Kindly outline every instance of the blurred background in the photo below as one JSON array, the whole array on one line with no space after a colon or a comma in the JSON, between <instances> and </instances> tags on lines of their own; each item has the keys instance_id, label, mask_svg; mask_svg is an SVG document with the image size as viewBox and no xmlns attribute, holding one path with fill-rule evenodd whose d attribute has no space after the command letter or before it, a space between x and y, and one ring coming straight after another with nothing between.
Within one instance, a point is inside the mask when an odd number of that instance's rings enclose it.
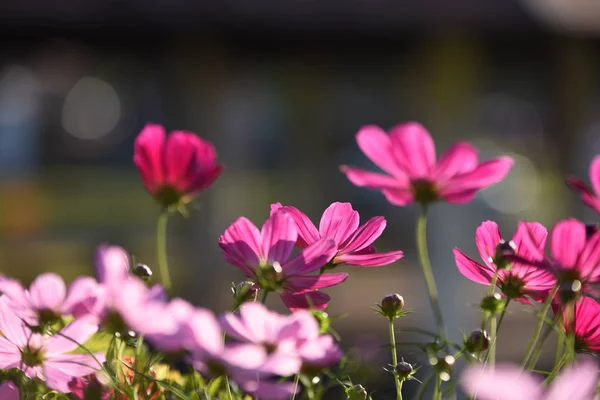
<instances>
[{"instance_id":1,"label":"blurred background","mask_svg":"<svg viewBox=\"0 0 600 400\"><path fill-rule=\"evenodd\" d=\"M425 286L416 258L414 236L416 207L398 208L388 204L380 193L352 186L337 168L342 164L373 168L355 144L354 135L363 124L377 124L387 129L400 121L419 120L431 131L440 152L457 139L467 139L479 148L483 159L509 153L517 162L507 179L463 206L437 205L430 210L429 240L431 256L451 337L456 340L479 325L477 305L485 289L461 277L455 266L451 248L459 247L476 258L474 231L483 220L496 220L509 238L521 218L549 224L571 215L587 221L596 218L563 183L566 173L588 180L587 170L592 157L600 152L600 40L600 5L586 0L426 0L277 0L59 1L0 2L0 271L28 282L43 271L55 271L70 279L80 274L93 274L92 257L98 242L124 245L139 261L155 265L155 226L160 208L144 190L132 160L134 138L146 122L164 123L168 130L188 129L214 142L226 172L191 206L189 218L173 217L169 224L169 254L176 294L219 312L231 305L229 285L242 279L242 273L222 259L216 238L241 214L262 225L272 202L299 207L317 223L324 208L334 201L351 201L363 218L385 215L389 225L377 245L380 250L403 249L407 257L392 265L376 269L344 268L352 274L346 283L327 291L332 297L331 316L348 315L334 322L346 348L355 348L355 357L365 365L353 377L382 399L394 392L389 375L380 369L389 361L386 322L368 309L389 292L400 292L414 313L398 322L398 327L434 328ZM519 359L535 321L531 308L511 304L499 343L499 360ZM414 347L404 346L398 353L408 361L427 364ZM402 332L398 341L413 342L427 339ZM271 298L271 306L281 309L278 298ZM406 389L413 392L419 385L410 381Z\"/></svg>"}]
</instances>

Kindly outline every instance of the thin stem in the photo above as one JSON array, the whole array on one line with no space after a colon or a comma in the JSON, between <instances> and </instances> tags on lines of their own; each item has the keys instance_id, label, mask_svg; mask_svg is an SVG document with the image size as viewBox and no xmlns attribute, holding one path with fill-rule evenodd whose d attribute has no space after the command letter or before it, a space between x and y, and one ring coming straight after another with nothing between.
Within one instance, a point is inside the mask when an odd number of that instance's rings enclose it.
<instances>
[{"instance_id":1,"label":"thin stem","mask_svg":"<svg viewBox=\"0 0 600 400\"><path fill-rule=\"evenodd\" d=\"M490 344L490 348L487 355L487 358L492 366L495 365L496 348L498 333L503 320L510 302L510 298L507 298L504 305L503 310L497 320L495 316L492 317L490 325L490 335L491 339Z\"/></svg>"},{"instance_id":2,"label":"thin stem","mask_svg":"<svg viewBox=\"0 0 600 400\"><path fill-rule=\"evenodd\" d=\"M166 241L167 233L167 226L169 214L169 210L165 210L159 215L157 226L157 258L162 282L166 291L170 290L172 286L168 265L167 254L167 245Z\"/></svg>"},{"instance_id":3,"label":"thin stem","mask_svg":"<svg viewBox=\"0 0 600 400\"><path fill-rule=\"evenodd\" d=\"M263 290L263 293L261 298L261 302L262 304L266 304L267 296L268 298L269 291L265 290Z\"/></svg>"},{"instance_id":4,"label":"thin stem","mask_svg":"<svg viewBox=\"0 0 600 400\"><path fill-rule=\"evenodd\" d=\"M442 313L439 302L439 298L437 289L428 254L426 238L427 210L427 206L423 206L417 221L416 232L417 249L424 277L427 285L431 306L439 333L440 339L447 347L447 335Z\"/></svg>"},{"instance_id":5,"label":"thin stem","mask_svg":"<svg viewBox=\"0 0 600 400\"><path fill-rule=\"evenodd\" d=\"M402 392L401 394L402 386L402 382L398 378L396 370L398 363L395 336L393 318L389 318L389 330L391 349L392 361L394 370L393 374L396 388L396 394L397 400L402 400Z\"/></svg>"},{"instance_id":6,"label":"thin stem","mask_svg":"<svg viewBox=\"0 0 600 400\"><path fill-rule=\"evenodd\" d=\"M294 381L294 392L291 398L291 400L295 400L296 394L298 389L300 374L296 374Z\"/></svg>"},{"instance_id":7,"label":"thin stem","mask_svg":"<svg viewBox=\"0 0 600 400\"><path fill-rule=\"evenodd\" d=\"M543 332L534 352L532 357L526 366L526 369L533 369L537 363L541 355L543 348L545 342L554 328L554 323L550 324L547 324ZM558 338L557 341L558 344Z\"/></svg>"},{"instance_id":8,"label":"thin stem","mask_svg":"<svg viewBox=\"0 0 600 400\"><path fill-rule=\"evenodd\" d=\"M535 346L540 334L553 298L554 298L559 288L559 284L557 283L552 290L545 301L542 310L538 316L538 321L535 328L534 332L529 342L526 354L524 358L521 363L521 367L523 368L528 364L529 360L533 353Z\"/></svg>"},{"instance_id":9,"label":"thin stem","mask_svg":"<svg viewBox=\"0 0 600 400\"><path fill-rule=\"evenodd\" d=\"M437 375L435 384L433 396L433 400L442 400L441 383L441 379L439 375Z\"/></svg>"}]
</instances>

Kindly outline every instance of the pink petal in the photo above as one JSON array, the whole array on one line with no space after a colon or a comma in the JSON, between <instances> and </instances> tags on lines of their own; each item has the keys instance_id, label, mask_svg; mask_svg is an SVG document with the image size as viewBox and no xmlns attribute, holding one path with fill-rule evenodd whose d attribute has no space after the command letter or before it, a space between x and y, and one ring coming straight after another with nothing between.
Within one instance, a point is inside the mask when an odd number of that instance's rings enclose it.
<instances>
[{"instance_id":1,"label":"pink petal","mask_svg":"<svg viewBox=\"0 0 600 400\"><path fill-rule=\"evenodd\" d=\"M323 267L331 260L337 251L337 247L332 239L323 238L304 249L295 257L284 265L282 267L284 276L299 275L307 274L315 271Z\"/></svg>"},{"instance_id":2,"label":"pink petal","mask_svg":"<svg viewBox=\"0 0 600 400\"><path fill-rule=\"evenodd\" d=\"M262 254L266 256L266 264L271 265L275 262L284 263L289 257L295 246L297 238L297 232L295 224L292 218L283 212L278 212L269 217L261 229L261 236Z\"/></svg>"},{"instance_id":3,"label":"pink petal","mask_svg":"<svg viewBox=\"0 0 600 400\"><path fill-rule=\"evenodd\" d=\"M499 182L507 175L514 162L513 158L507 157L500 157L500 158L484 162L471 171L463 174L458 175L446 182L445 186L440 189L440 195L444 198L461 195L470 195L475 190L480 190Z\"/></svg>"},{"instance_id":4,"label":"pink petal","mask_svg":"<svg viewBox=\"0 0 600 400\"><path fill-rule=\"evenodd\" d=\"M411 204L414 200L414 194L411 189L407 187L408 188L394 189L383 189L382 192L386 198L391 204L399 206L405 206Z\"/></svg>"},{"instance_id":5,"label":"pink petal","mask_svg":"<svg viewBox=\"0 0 600 400\"><path fill-rule=\"evenodd\" d=\"M368 125L361 128L357 134L356 139L359 147L368 158L376 165L384 171L394 176L405 179L406 174L399 166L394 156L392 149L392 143L389 136L380 127L373 125Z\"/></svg>"},{"instance_id":6,"label":"pink petal","mask_svg":"<svg viewBox=\"0 0 600 400\"><path fill-rule=\"evenodd\" d=\"M103 288L95 279L88 277L78 277L69 286L68 293L60 311L66 314L72 314L76 319L86 315L90 314L98 316L102 313L102 310L106 302Z\"/></svg>"},{"instance_id":7,"label":"pink petal","mask_svg":"<svg viewBox=\"0 0 600 400\"><path fill-rule=\"evenodd\" d=\"M467 256L457 248L453 250L455 261L460 273L468 279L480 284L483 284L489 286L493 278L494 271L476 262Z\"/></svg>"},{"instance_id":8,"label":"pink petal","mask_svg":"<svg viewBox=\"0 0 600 400\"><path fill-rule=\"evenodd\" d=\"M294 292L301 292L310 289L316 289L330 287L344 282L349 275L345 273L327 273L313 276L290 276L285 282L285 289Z\"/></svg>"},{"instance_id":9,"label":"pink petal","mask_svg":"<svg viewBox=\"0 0 600 400\"><path fill-rule=\"evenodd\" d=\"M378 189L395 189L408 187L409 183L408 179L393 177L379 173L366 171L361 169L345 166L341 166L340 169L353 184L360 187L366 187Z\"/></svg>"},{"instance_id":10,"label":"pink petal","mask_svg":"<svg viewBox=\"0 0 600 400\"><path fill-rule=\"evenodd\" d=\"M544 257L544 250L548 234L547 230L543 225L536 222L532 222L520 221L516 232L513 237L513 241L517 248L517 253L524 258L537 261L541 261Z\"/></svg>"},{"instance_id":11,"label":"pink petal","mask_svg":"<svg viewBox=\"0 0 600 400\"><path fill-rule=\"evenodd\" d=\"M481 258L487 266L493 270L497 267L489 260L495 257L497 245L503 240L497 224L492 221L485 221L476 229L476 244Z\"/></svg>"},{"instance_id":12,"label":"pink petal","mask_svg":"<svg viewBox=\"0 0 600 400\"><path fill-rule=\"evenodd\" d=\"M592 208L597 212L600 213L600 199L597 194L594 194L593 192L584 182L577 178L573 177L566 178L567 185L573 190L579 192L581 199L583 203Z\"/></svg>"},{"instance_id":13,"label":"pink petal","mask_svg":"<svg viewBox=\"0 0 600 400\"><path fill-rule=\"evenodd\" d=\"M589 170L590 180L593 188L597 196L600 196L600 155L594 158L590 166L590 172Z\"/></svg>"},{"instance_id":14,"label":"pink petal","mask_svg":"<svg viewBox=\"0 0 600 400\"><path fill-rule=\"evenodd\" d=\"M195 162L196 166L195 179L191 184L189 190L196 192L204 189L211 185L214 180L219 176L223 169L223 166L217 163L217 154L213 144L210 142L201 138L197 137L196 158Z\"/></svg>"},{"instance_id":15,"label":"pink petal","mask_svg":"<svg viewBox=\"0 0 600 400\"><path fill-rule=\"evenodd\" d=\"M22 363L21 358L21 349L17 345L12 343L4 337L0 336L0 369L5 369L16 368Z\"/></svg>"},{"instance_id":16,"label":"pink petal","mask_svg":"<svg viewBox=\"0 0 600 400\"><path fill-rule=\"evenodd\" d=\"M0 331L7 340L21 348L26 344L31 332L13 310L15 309L12 303L7 296L0 296Z\"/></svg>"},{"instance_id":17,"label":"pink petal","mask_svg":"<svg viewBox=\"0 0 600 400\"><path fill-rule=\"evenodd\" d=\"M596 283L600 282L600 232L596 232L587 242L578 260L579 270L581 274L581 277L589 283Z\"/></svg>"},{"instance_id":18,"label":"pink petal","mask_svg":"<svg viewBox=\"0 0 600 400\"><path fill-rule=\"evenodd\" d=\"M460 382L467 393L472 396L476 396L478 400L540 400L544 399L541 383L526 372L522 372L517 366L507 365L498 365L493 369L484 369L479 366L468 366L460 378Z\"/></svg>"},{"instance_id":19,"label":"pink petal","mask_svg":"<svg viewBox=\"0 0 600 400\"><path fill-rule=\"evenodd\" d=\"M130 263L129 254L122 248L118 246L110 246L102 243L97 249L96 252L94 265L97 278L99 282L110 282L123 279L129 275Z\"/></svg>"},{"instance_id":20,"label":"pink petal","mask_svg":"<svg viewBox=\"0 0 600 400\"><path fill-rule=\"evenodd\" d=\"M412 179L429 177L436 162L436 155L434 143L430 135L427 131L420 123L413 122L400 124L392 128L390 132L392 147L396 161L401 167Z\"/></svg>"},{"instance_id":21,"label":"pink petal","mask_svg":"<svg viewBox=\"0 0 600 400\"><path fill-rule=\"evenodd\" d=\"M328 207L324 212L320 221L319 230L321 237L326 237L334 240L338 246L345 242L356 230L359 225L359 215L357 211L353 210L351 203L345 203L335 202Z\"/></svg>"},{"instance_id":22,"label":"pink petal","mask_svg":"<svg viewBox=\"0 0 600 400\"><path fill-rule=\"evenodd\" d=\"M14 279L5 276L0 273L0 294L3 294L10 299L14 306L21 308L22 307L28 307L27 296L26 291L23 287L20 282Z\"/></svg>"},{"instance_id":23,"label":"pink petal","mask_svg":"<svg viewBox=\"0 0 600 400\"><path fill-rule=\"evenodd\" d=\"M270 313L262 303L244 303L240 308L240 317L230 313L224 315L222 319L222 324L227 334L239 340L256 343L260 343L265 340L267 335L265 321L270 318Z\"/></svg>"},{"instance_id":24,"label":"pink petal","mask_svg":"<svg viewBox=\"0 0 600 400\"><path fill-rule=\"evenodd\" d=\"M219 240L219 245L223 250L228 261L244 270L249 275L253 275L253 270L259 265L262 258L261 245L261 234L254 224L244 217L240 217L231 225L226 230Z\"/></svg>"},{"instance_id":25,"label":"pink petal","mask_svg":"<svg viewBox=\"0 0 600 400\"><path fill-rule=\"evenodd\" d=\"M297 245L303 248L317 241L320 237L319 231L316 228L310 219L303 213L295 207L290 206L280 207L278 209L287 214L294 220L298 233ZM274 206L271 205L272 211Z\"/></svg>"},{"instance_id":26,"label":"pink petal","mask_svg":"<svg viewBox=\"0 0 600 400\"><path fill-rule=\"evenodd\" d=\"M345 242L340 246L339 253L346 254L360 251L373 243L376 239L380 237L385 228L387 223L384 217L378 216L370 219L363 225L355 231L351 238Z\"/></svg>"},{"instance_id":27,"label":"pink petal","mask_svg":"<svg viewBox=\"0 0 600 400\"><path fill-rule=\"evenodd\" d=\"M147 124L136 139L134 149L134 162L140 171L144 184L149 191L153 192L160 188L165 183L165 176L163 166L163 151L166 139L166 133L162 126L154 124Z\"/></svg>"},{"instance_id":28,"label":"pink petal","mask_svg":"<svg viewBox=\"0 0 600 400\"><path fill-rule=\"evenodd\" d=\"M257 371L264 363L267 357L267 353L262 344L258 345L254 344L233 344L224 349L220 356L226 363L235 368L239 368L246 371ZM236 375L234 372L232 375L235 380Z\"/></svg>"},{"instance_id":29,"label":"pink petal","mask_svg":"<svg viewBox=\"0 0 600 400\"><path fill-rule=\"evenodd\" d=\"M197 148L200 144L199 139L194 133L181 131L169 133L167 140L164 159L165 177L167 184L177 189L182 193L187 193L197 174L196 157Z\"/></svg>"},{"instance_id":30,"label":"pink petal","mask_svg":"<svg viewBox=\"0 0 600 400\"><path fill-rule=\"evenodd\" d=\"M73 377L73 376L64 372L59 368L51 364L46 363L43 369L40 369L37 374L40 379L46 381L46 385L51 389L59 392L66 393L70 392L69 383Z\"/></svg>"},{"instance_id":31,"label":"pink petal","mask_svg":"<svg viewBox=\"0 0 600 400\"><path fill-rule=\"evenodd\" d=\"M592 348L600 346L600 305L593 299L589 297L581 297L579 301L577 301L575 309L575 332L577 337L584 342L587 347ZM566 325L569 323L567 313L563 313L563 319Z\"/></svg>"},{"instance_id":32,"label":"pink petal","mask_svg":"<svg viewBox=\"0 0 600 400\"><path fill-rule=\"evenodd\" d=\"M65 353L74 350L80 345L85 343L93 335L98 331L98 325L96 319L92 317L85 317L74 321L61 330L61 334L51 336L47 341L44 347L48 357L52 357L53 355Z\"/></svg>"},{"instance_id":33,"label":"pink petal","mask_svg":"<svg viewBox=\"0 0 600 400\"><path fill-rule=\"evenodd\" d=\"M0 398L4 400L20 400L20 394L19 390L13 382L7 381L1 384L0 385Z\"/></svg>"},{"instance_id":34,"label":"pink petal","mask_svg":"<svg viewBox=\"0 0 600 400\"><path fill-rule=\"evenodd\" d=\"M196 309L189 323L189 339L186 344L192 353L199 351L199 350L207 352L210 354L217 354L221 352L223 348L223 333L220 325L216 317L211 311L204 309Z\"/></svg>"},{"instance_id":35,"label":"pink petal","mask_svg":"<svg viewBox=\"0 0 600 400\"><path fill-rule=\"evenodd\" d=\"M576 364L569 368L564 370L559 376L555 378L548 393L544 396L546 400L590 400L594 397L598 380L598 368L595 362L588 361Z\"/></svg>"},{"instance_id":36,"label":"pink petal","mask_svg":"<svg viewBox=\"0 0 600 400\"><path fill-rule=\"evenodd\" d=\"M469 172L476 168L478 163L478 151L472 146L465 142L457 142L445 152L442 154L433 174L434 180L442 182L457 175Z\"/></svg>"},{"instance_id":37,"label":"pink petal","mask_svg":"<svg viewBox=\"0 0 600 400\"><path fill-rule=\"evenodd\" d=\"M474 199L479 189L472 189L470 190L462 191L457 193L445 194L443 197L446 202L453 204L464 204L468 203Z\"/></svg>"},{"instance_id":38,"label":"pink petal","mask_svg":"<svg viewBox=\"0 0 600 400\"><path fill-rule=\"evenodd\" d=\"M578 258L585 246L586 242L586 229L584 224L574 219L569 219L558 222L553 228L551 238L551 245L552 255L554 259L560 262L562 267L570 269L576 267Z\"/></svg>"},{"instance_id":39,"label":"pink petal","mask_svg":"<svg viewBox=\"0 0 600 400\"><path fill-rule=\"evenodd\" d=\"M323 292L317 291L298 293L293 293L286 291L282 291L281 297L285 305L292 311L311 308L321 310L327 307L327 304L331 297Z\"/></svg>"},{"instance_id":40,"label":"pink petal","mask_svg":"<svg viewBox=\"0 0 600 400\"><path fill-rule=\"evenodd\" d=\"M38 310L52 310L59 311L66 296L66 287L64 282L60 276L52 273L47 273L40 275L34 280L29 289L29 297L32 307Z\"/></svg>"},{"instance_id":41,"label":"pink petal","mask_svg":"<svg viewBox=\"0 0 600 400\"><path fill-rule=\"evenodd\" d=\"M402 251L390 251L392 252L364 254L346 254L335 257L335 263L342 263L355 266L364 267L376 267L388 265L402 258L404 255Z\"/></svg>"},{"instance_id":42,"label":"pink petal","mask_svg":"<svg viewBox=\"0 0 600 400\"><path fill-rule=\"evenodd\" d=\"M90 354L62 354L49 357L45 363L46 368L54 368L60 370L60 371L73 377L80 377L94 373L102 369L102 364L105 360L104 354L99 353L95 353L93 358Z\"/></svg>"},{"instance_id":43,"label":"pink petal","mask_svg":"<svg viewBox=\"0 0 600 400\"><path fill-rule=\"evenodd\" d=\"M267 359L264 364L260 368L260 370L267 373L282 376L290 376L295 374L300 371L301 364L301 360L297 356L293 356L289 354L283 354L279 352L275 352L267 357Z\"/></svg>"}]
</instances>

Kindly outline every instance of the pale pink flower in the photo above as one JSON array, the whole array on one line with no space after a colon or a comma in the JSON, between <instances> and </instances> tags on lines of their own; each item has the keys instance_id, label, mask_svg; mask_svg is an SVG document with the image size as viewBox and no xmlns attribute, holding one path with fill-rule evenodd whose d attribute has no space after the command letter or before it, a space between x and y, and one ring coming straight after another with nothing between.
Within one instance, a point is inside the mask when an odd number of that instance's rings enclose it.
<instances>
[{"instance_id":1,"label":"pale pink flower","mask_svg":"<svg viewBox=\"0 0 600 400\"><path fill-rule=\"evenodd\" d=\"M460 382L468 395L475 396L479 400L589 400L596 399L595 395L598 378L598 369L595 362L582 362L564 370L552 383L549 387L544 387L541 380L523 371L518 366L508 365L498 365L493 368L483 368L479 366L469 366L462 374Z\"/></svg>"},{"instance_id":2,"label":"pale pink flower","mask_svg":"<svg viewBox=\"0 0 600 400\"><path fill-rule=\"evenodd\" d=\"M193 199L197 193L209 187L222 171L222 166L217 163L217 155L212 143L202 139L192 132L180 131L171 132L168 137L163 126L152 124L147 124L135 140L134 161L140 171L144 184L149 192L164 206L169 206L181 203L185 204Z\"/></svg>"},{"instance_id":3,"label":"pale pink flower","mask_svg":"<svg viewBox=\"0 0 600 400\"><path fill-rule=\"evenodd\" d=\"M97 331L98 327L91 318L83 318L76 320L61 330L59 334L48 337L31 331L12 310L13 306L7 296L1 296L0 301L0 331L4 334L0 338L0 369L6 369L17 368L22 370L24 374L30 378L38 378L46 382L49 388L62 392L70 392L68 382L74 377L85 376L101 369L100 363L104 362L104 354L96 353L93 358L90 354L68 354L85 342Z\"/></svg>"},{"instance_id":4,"label":"pale pink flower","mask_svg":"<svg viewBox=\"0 0 600 400\"><path fill-rule=\"evenodd\" d=\"M590 352L600 354L600 305L592 298L583 296L574 303L574 317L572 321L569 321L569 316L564 307L557 302L553 303L553 311L562 315L562 326L566 333L570 332L574 332L575 336L575 347L578 352Z\"/></svg>"},{"instance_id":5,"label":"pale pink flower","mask_svg":"<svg viewBox=\"0 0 600 400\"><path fill-rule=\"evenodd\" d=\"M589 177L592 185L592 189L581 180L575 177L569 177L567 180L567 184L574 190L580 193L582 201L597 212L600 213L600 155L594 158L590 166L589 173Z\"/></svg>"},{"instance_id":6,"label":"pale pink flower","mask_svg":"<svg viewBox=\"0 0 600 400\"><path fill-rule=\"evenodd\" d=\"M403 251L396 251L381 253L376 253L375 248L371 245L383 232L386 226L386 219L380 216L371 218L363 225L359 227L359 213L352 208L350 203L335 202L328 207L322 215L318 229L303 212L292 206L283 206L279 203L273 204L271 208L273 212L281 211L290 215L296 224L298 235L297 245L303 249L323 238L333 239L338 250L329 264L335 265L344 264L367 267L383 266L394 262L403 257Z\"/></svg>"},{"instance_id":7,"label":"pale pink flower","mask_svg":"<svg viewBox=\"0 0 600 400\"><path fill-rule=\"evenodd\" d=\"M362 127L356 136L359 147L367 157L387 174L383 174L345 166L340 167L351 182L358 186L381 190L389 202L395 205L404 206L416 201L424 204L443 199L451 203L466 203L472 200L477 192L500 181L506 176L513 164L513 159L505 157L479 163L477 150L467 143L457 142L436 161L436 149L431 136L421 124L412 122L397 125L391 129L389 135L378 126L370 125Z\"/></svg>"},{"instance_id":8,"label":"pale pink flower","mask_svg":"<svg viewBox=\"0 0 600 400\"><path fill-rule=\"evenodd\" d=\"M547 270L553 273L559 281L570 281L579 280L587 291L588 284L600 283L600 230L588 236L586 225L574 218L559 221L552 230L550 246L552 257L546 257L543 252L536 243L536 234L530 227L523 233L523 244L531 254L534 261L526 260L521 261Z\"/></svg>"},{"instance_id":9,"label":"pale pink flower","mask_svg":"<svg viewBox=\"0 0 600 400\"><path fill-rule=\"evenodd\" d=\"M304 249L296 256L289 259L298 237L296 225L290 216L282 212L275 212L267 220L261 230L244 217L238 218L224 233L218 240L226 261L238 267L264 290L279 292L285 304L292 309L313 307L319 309L325 308L330 296L316 290L336 285L344 281L348 275L344 273L307 275L325 266L337 252L334 240L326 238L320 239Z\"/></svg>"},{"instance_id":10,"label":"pale pink flower","mask_svg":"<svg viewBox=\"0 0 600 400\"><path fill-rule=\"evenodd\" d=\"M497 224L492 221L485 221L476 230L476 242L483 264L476 262L458 249L454 249L455 262L461 274L474 282L489 286L493 279L494 275L498 270L496 285L507 297L522 302L529 302L526 296L539 300L543 300L556 284L556 279L552 273L537 267L510 260L509 256L516 254L528 260L535 261L535 257L523 243L523 236L531 234L534 244L538 250L537 260L539 260L539 252L544 250L547 235L547 231L540 223L520 222L512 241L506 242L502 237Z\"/></svg>"},{"instance_id":11,"label":"pale pink flower","mask_svg":"<svg viewBox=\"0 0 600 400\"><path fill-rule=\"evenodd\" d=\"M20 400L21 398L20 393L18 388L12 381L7 381L0 384L0 399L5 400Z\"/></svg>"}]
</instances>

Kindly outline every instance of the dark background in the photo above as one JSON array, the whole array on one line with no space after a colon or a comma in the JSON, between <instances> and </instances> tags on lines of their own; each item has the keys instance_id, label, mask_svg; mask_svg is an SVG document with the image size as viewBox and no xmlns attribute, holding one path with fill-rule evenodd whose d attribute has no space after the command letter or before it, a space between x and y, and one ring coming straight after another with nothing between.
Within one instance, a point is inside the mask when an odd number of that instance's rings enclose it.
<instances>
[{"instance_id":1,"label":"dark background","mask_svg":"<svg viewBox=\"0 0 600 400\"><path fill-rule=\"evenodd\" d=\"M154 230L159 208L145 192L132 162L133 140L146 122L162 123L170 130L188 129L214 142L226 171L190 208L190 218L174 217L169 224L169 254L176 294L219 312L230 306L229 282L242 280L242 273L222 260L216 240L236 217L244 215L261 225L272 202L295 205L315 220L332 201L351 201L363 218L384 214L389 226L377 244L380 250L404 249L406 258L381 269L344 268L352 274L347 282L328 291L332 296L331 315L349 314L335 322L345 348L356 347L367 367L355 378L384 399L392 379L380 369L388 361L386 322L368 309L388 292L400 292L413 312L398 325L433 328L425 286L416 261L413 236L416 209L391 207L379 193L353 187L338 170L340 164L372 167L356 146L354 135L363 124L375 123L387 129L400 121L419 120L431 131L440 152L457 139L467 139L479 148L483 159L509 153L517 162L507 179L463 206L437 205L432 208L429 231L430 251L451 335L454 340L478 326L479 316L475 307L485 290L459 275L450 250L458 246L476 258L474 230L484 219L496 220L509 238L520 219L539 221L548 225L571 215L590 221L595 218L564 185L565 174L575 174L588 181L587 169L592 157L600 152L599 41L600 7L584 1L439 0L201 1L0 1L0 272L29 281L39 272L54 271L70 279L80 274L91 274L94 248L101 241L123 245L144 263L155 265ZM525 346L534 320L531 309L512 304L499 343L499 360L517 359ZM414 348L404 346L399 353L409 361L427 362L414 354ZM400 342L422 339L401 333ZM269 304L280 308L279 300L273 297Z\"/></svg>"}]
</instances>

